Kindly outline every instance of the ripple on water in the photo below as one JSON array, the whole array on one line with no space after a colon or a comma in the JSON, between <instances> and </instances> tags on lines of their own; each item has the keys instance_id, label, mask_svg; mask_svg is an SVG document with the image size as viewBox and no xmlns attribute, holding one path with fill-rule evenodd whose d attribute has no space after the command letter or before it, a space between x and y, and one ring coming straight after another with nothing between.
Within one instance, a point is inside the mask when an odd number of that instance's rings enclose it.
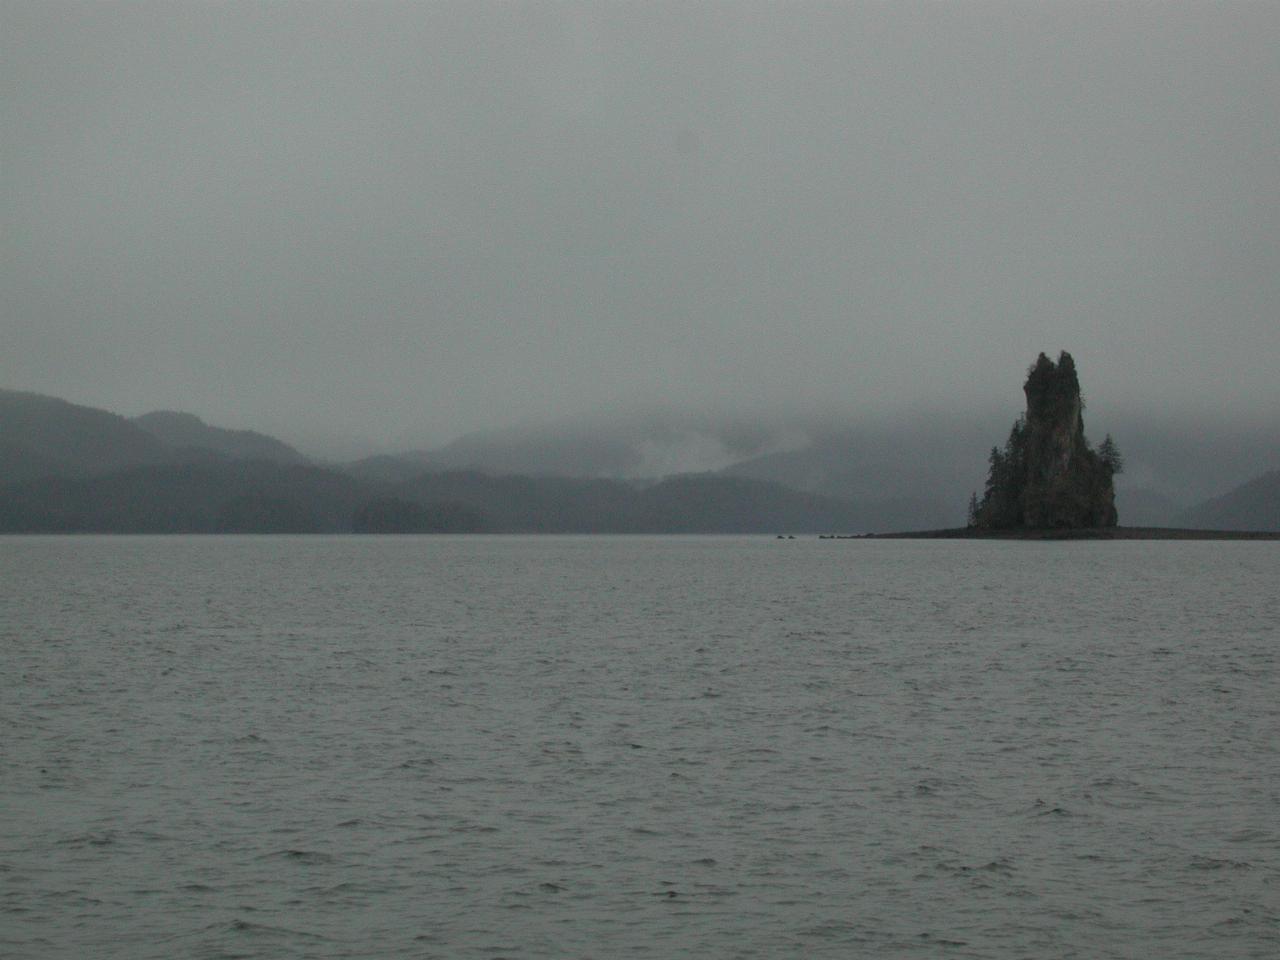
<instances>
[{"instance_id":1,"label":"ripple on water","mask_svg":"<svg viewBox=\"0 0 1280 960\"><path fill-rule=\"evenodd\" d=\"M1131 544L791 543L729 538L324 538L0 539L6 645L0 651L0 716L9 732L0 762L0 953L27 958L221 956L448 958L887 956L1191 958L1280 956L1274 889L1280 861L1272 784L1280 780L1273 738L1278 655L1262 601L1280 580L1280 560L1271 544Z\"/></svg>"}]
</instances>

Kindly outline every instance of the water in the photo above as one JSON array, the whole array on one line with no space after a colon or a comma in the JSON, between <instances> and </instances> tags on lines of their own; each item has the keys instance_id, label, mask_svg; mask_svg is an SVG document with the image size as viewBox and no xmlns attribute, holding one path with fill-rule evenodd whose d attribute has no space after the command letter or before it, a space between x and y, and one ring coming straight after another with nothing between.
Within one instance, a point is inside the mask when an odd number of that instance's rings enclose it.
<instances>
[{"instance_id":1,"label":"water","mask_svg":"<svg viewBox=\"0 0 1280 960\"><path fill-rule=\"evenodd\" d=\"M768 538L0 538L0 954L17 958L320 957L680 957L1271 958L1280 955L1280 687L1277 683L1280 543L1062 543L779 541Z\"/></svg>"}]
</instances>

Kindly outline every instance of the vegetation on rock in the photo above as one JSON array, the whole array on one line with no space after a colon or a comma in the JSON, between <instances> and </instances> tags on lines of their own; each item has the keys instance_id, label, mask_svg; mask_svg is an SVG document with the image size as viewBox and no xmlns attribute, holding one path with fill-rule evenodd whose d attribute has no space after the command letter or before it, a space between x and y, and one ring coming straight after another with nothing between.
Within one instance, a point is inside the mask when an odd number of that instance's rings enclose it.
<instances>
[{"instance_id":1,"label":"vegetation on rock","mask_svg":"<svg viewBox=\"0 0 1280 960\"><path fill-rule=\"evenodd\" d=\"M1123 459L1110 435L1095 452L1085 439L1082 412L1084 407L1074 360L1064 350L1056 364L1042 352L1029 371L1024 388L1027 404L1025 414L1015 422L1003 448L993 446L989 459L989 473L982 497L970 498L969 525L985 529L1072 529L1116 526L1117 518L1112 477L1122 469Z\"/></svg>"}]
</instances>

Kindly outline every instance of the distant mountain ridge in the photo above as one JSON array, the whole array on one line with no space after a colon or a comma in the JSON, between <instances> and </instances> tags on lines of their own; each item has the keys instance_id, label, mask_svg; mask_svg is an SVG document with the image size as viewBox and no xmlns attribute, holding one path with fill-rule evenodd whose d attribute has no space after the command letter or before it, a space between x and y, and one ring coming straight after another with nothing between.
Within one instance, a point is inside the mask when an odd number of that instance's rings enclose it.
<instances>
[{"instance_id":1,"label":"distant mountain ridge","mask_svg":"<svg viewBox=\"0 0 1280 960\"><path fill-rule=\"evenodd\" d=\"M48 477L0 487L0 532L235 533L445 532L542 533L810 533L863 529L872 520L856 505L796 491L771 483L702 475L670 478L647 486L616 480L491 475L474 472L426 473L400 484L363 481L347 473L315 467L246 460L150 465L87 477Z\"/></svg>"},{"instance_id":2,"label":"distant mountain ridge","mask_svg":"<svg viewBox=\"0 0 1280 960\"><path fill-rule=\"evenodd\" d=\"M469 433L435 448L398 453L395 457L434 470L477 470L489 473L629 479L652 479L670 475L713 472L777 448L776 432L759 425L677 411L652 411L644 413L524 425Z\"/></svg>"},{"instance_id":3,"label":"distant mountain ridge","mask_svg":"<svg viewBox=\"0 0 1280 960\"><path fill-rule=\"evenodd\" d=\"M393 488L398 496L420 503L457 503L485 517L490 529L513 532L628 533L809 533L878 528L874 514L858 504L794 490L774 483L704 474L676 476L645 484L613 479L492 475L475 471L425 473Z\"/></svg>"},{"instance_id":4,"label":"distant mountain ridge","mask_svg":"<svg viewBox=\"0 0 1280 960\"><path fill-rule=\"evenodd\" d=\"M259 432L217 428L188 413L156 412L132 419L39 394L0 390L0 531L340 532L352 530L422 532L880 532L942 528L959 523L968 486L981 475L980 440L991 426L983 421L920 419L878 428L810 425L809 434L781 443L778 429L707 422L635 418L617 435L594 438L579 424L558 441L555 427L489 433L426 453L377 456L346 465L312 466L296 448ZM1151 483L1149 469L1132 488L1117 491L1121 524L1250 530L1280 528L1276 470L1188 510ZM1241 435L1193 437L1200 449L1224 449L1228 465L1257 462L1268 447L1266 434L1245 449ZM694 462L710 469L644 478L602 474L660 468ZM1141 437L1128 449L1160 449L1157 437Z\"/></svg>"},{"instance_id":5,"label":"distant mountain ridge","mask_svg":"<svg viewBox=\"0 0 1280 960\"><path fill-rule=\"evenodd\" d=\"M208 425L191 413L157 412L130 419L111 412L35 393L0 389L0 484L50 477L84 478L136 467L213 460L260 460L297 464L309 463L308 459L286 443L253 431L224 429Z\"/></svg>"},{"instance_id":6,"label":"distant mountain ridge","mask_svg":"<svg viewBox=\"0 0 1280 960\"><path fill-rule=\"evenodd\" d=\"M170 411L156 411L133 418L131 422L171 447L204 449L235 459L257 459L283 463L308 463L309 459L289 445L275 438L250 430L234 430L210 426L194 414Z\"/></svg>"},{"instance_id":7,"label":"distant mountain ridge","mask_svg":"<svg viewBox=\"0 0 1280 960\"><path fill-rule=\"evenodd\" d=\"M356 530L539 532L806 532L877 528L874 514L840 499L792 490L777 483L707 474L678 476L645 483L605 478L574 478L429 469L430 462L378 457L341 469L312 466L293 447L259 433L212 427L190 413L157 412L132 419L39 394L0 392L0 516L0 532L348 532Z\"/></svg>"},{"instance_id":8,"label":"distant mountain ridge","mask_svg":"<svg viewBox=\"0 0 1280 960\"><path fill-rule=\"evenodd\" d=\"M1229 530L1280 530L1280 470L1272 470L1247 482L1223 495L1206 501L1183 512L1178 518L1178 525L1187 527Z\"/></svg>"},{"instance_id":9,"label":"distant mountain ridge","mask_svg":"<svg viewBox=\"0 0 1280 960\"><path fill-rule=\"evenodd\" d=\"M258 460L230 461L225 460L140 466L82 478L56 477L8 485L0 491L0 532L49 533L334 533L350 531L352 515L369 496L366 487L347 475L308 466L276 464Z\"/></svg>"},{"instance_id":10,"label":"distant mountain ridge","mask_svg":"<svg viewBox=\"0 0 1280 960\"><path fill-rule=\"evenodd\" d=\"M0 482L15 482L49 476L82 477L138 465L165 462L170 452L162 441L120 415L34 393L0 390Z\"/></svg>"}]
</instances>

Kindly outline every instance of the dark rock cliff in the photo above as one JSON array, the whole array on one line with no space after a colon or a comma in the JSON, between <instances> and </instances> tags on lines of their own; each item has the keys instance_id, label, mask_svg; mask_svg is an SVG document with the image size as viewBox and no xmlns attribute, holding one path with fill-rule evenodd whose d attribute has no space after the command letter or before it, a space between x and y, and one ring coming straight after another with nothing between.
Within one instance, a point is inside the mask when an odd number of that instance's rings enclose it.
<instances>
[{"instance_id":1,"label":"dark rock cliff","mask_svg":"<svg viewBox=\"0 0 1280 960\"><path fill-rule=\"evenodd\" d=\"M1042 353L1030 370L1024 387L1027 405L1025 414L1013 427L1004 449L992 448L990 471L983 497L971 504L971 524L988 529L1031 528L1035 529L1108 527L1117 525L1113 480L1121 461L1109 436L1100 452L1095 452L1085 438L1079 382L1073 358L1064 351L1056 364Z\"/></svg>"}]
</instances>

